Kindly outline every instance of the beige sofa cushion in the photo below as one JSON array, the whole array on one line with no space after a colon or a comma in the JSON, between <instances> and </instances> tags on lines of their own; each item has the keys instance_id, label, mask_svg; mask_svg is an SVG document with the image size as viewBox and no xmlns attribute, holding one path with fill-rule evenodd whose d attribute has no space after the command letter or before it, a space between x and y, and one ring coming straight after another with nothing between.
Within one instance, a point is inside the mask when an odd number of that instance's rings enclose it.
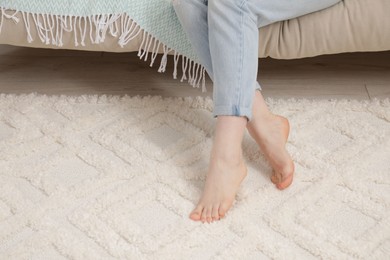
<instances>
[{"instance_id":1,"label":"beige sofa cushion","mask_svg":"<svg viewBox=\"0 0 390 260\"><path fill-rule=\"evenodd\" d=\"M361 51L381 51L390 49L390 25L390 0L345 0L329 8L290 20L275 23L259 29L259 57L271 57L279 59L289 59L307 57L325 54ZM53 45L46 45L38 38L35 26L31 26L31 32L34 42L27 43L27 36L22 17L20 13L14 15L21 20L16 25L12 19L4 19L0 36L0 43L21 46L44 48L60 48ZM73 49L95 51L120 52L127 52L138 51L142 38L142 33L123 48L117 44L117 39L108 34L104 42L99 44L92 44L87 36L86 46L74 46L74 34L70 32L64 32L62 49ZM163 53L162 46L158 52Z\"/></svg>"},{"instance_id":2,"label":"beige sofa cushion","mask_svg":"<svg viewBox=\"0 0 390 260\"><path fill-rule=\"evenodd\" d=\"M260 29L259 57L264 57L268 56L281 59L288 59L315 56L315 55L362 51L379 51L390 50L390 8L390 0L343 0L343 1L329 8L313 13L286 21L275 23Z\"/></svg>"}]
</instances>

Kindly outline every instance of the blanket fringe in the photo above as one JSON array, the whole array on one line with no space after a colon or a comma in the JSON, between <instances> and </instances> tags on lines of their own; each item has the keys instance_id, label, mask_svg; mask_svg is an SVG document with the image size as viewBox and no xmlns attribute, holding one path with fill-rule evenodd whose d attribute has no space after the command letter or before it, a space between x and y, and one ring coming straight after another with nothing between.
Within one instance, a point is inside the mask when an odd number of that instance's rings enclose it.
<instances>
[{"instance_id":1,"label":"blanket fringe","mask_svg":"<svg viewBox=\"0 0 390 260\"><path fill-rule=\"evenodd\" d=\"M89 29L89 37L92 44L98 44L104 42L108 32L112 36L118 38L118 43L122 48L135 38L142 33L142 41L139 47L138 53L138 57L147 61L150 53L151 59L150 68L154 63L161 45L163 49L163 53L158 70L161 73L165 72L168 60L168 54L173 53L174 67L173 78L177 79L178 67L180 56L182 59L182 74L181 83L185 80L193 87L199 88L202 84L202 92L206 92L205 69L202 65L170 48L148 32L144 30L132 19L126 13L116 14L108 14L85 16L77 16L59 15L31 13L6 9L0 6L0 32L1 34L4 19L11 19L15 24L19 23L19 19L16 15L20 12L22 16L27 34L27 40L29 44L34 41L32 35L31 26L35 26L39 39L46 45L52 44L59 47L63 47L63 36L64 32L74 32L74 44L77 48L79 45L86 46L87 29Z\"/></svg>"}]
</instances>

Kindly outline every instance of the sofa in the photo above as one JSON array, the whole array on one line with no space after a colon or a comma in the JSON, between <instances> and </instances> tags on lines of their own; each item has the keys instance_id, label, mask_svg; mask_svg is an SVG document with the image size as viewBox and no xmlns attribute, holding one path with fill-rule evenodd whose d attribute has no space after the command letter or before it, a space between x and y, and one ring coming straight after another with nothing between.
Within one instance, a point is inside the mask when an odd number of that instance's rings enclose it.
<instances>
[{"instance_id":1,"label":"sofa","mask_svg":"<svg viewBox=\"0 0 390 260\"><path fill-rule=\"evenodd\" d=\"M381 51L390 50L390 14L390 0L344 0L329 8L292 19L271 24L265 27L259 28L259 58L268 57L279 59L292 59L339 53L365 51ZM142 33L130 41L126 45L120 46L117 39L108 33L103 42L93 43L87 36L84 45L75 45L74 33L64 31L61 46L40 41L37 29L32 25L28 36L24 25L21 13L14 13L1 8L0 44L40 48L68 49L79 50L113 52L127 52L140 51L144 40ZM155 53L164 53L164 49L161 45Z\"/></svg>"}]
</instances>

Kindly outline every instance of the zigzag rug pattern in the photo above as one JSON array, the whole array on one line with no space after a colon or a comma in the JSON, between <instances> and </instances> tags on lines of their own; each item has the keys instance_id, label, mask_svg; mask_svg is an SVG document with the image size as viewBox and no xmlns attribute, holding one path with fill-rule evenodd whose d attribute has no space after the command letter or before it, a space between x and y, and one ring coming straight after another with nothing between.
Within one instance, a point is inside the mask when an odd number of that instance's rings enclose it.
<instances>
[{"instance_id":1,"label":"zigzag rug pattern","mask_svg":"<svg viewBox=\"0 0 390 260\"><path fill-rule=\"evenodd\" d=\"M27 95L0 95L0 259L262 259L387 259L390 255L390 100L357 101L347 100L265 99L271 111L285 116L290 120L291 132L287 147L297 165L293 184L284 191L277 190L270 180L271 169L255 142L246 133L243 143L244 156L248 167L248 175L241 186L233 206L224 219L210 224L192 221L187 217L201 194L206 175L215 122L212 116L212 99L199 97L165 98L158 96L48 96L34 93Z\"/></svg>"}]
</instances>

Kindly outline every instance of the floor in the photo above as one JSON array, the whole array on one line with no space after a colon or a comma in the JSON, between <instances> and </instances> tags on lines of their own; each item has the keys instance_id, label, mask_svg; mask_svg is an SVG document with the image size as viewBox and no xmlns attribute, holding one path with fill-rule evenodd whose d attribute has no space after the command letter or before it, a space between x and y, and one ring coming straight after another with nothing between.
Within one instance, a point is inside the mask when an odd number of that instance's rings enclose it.
<instances>
[{"instance_id":1,"label":"floor","mask_svg":"<svg viewBox=\"0 0 390 260\"><path fill-rule=\"evenodd\" d=\"M208 93L202 93L200 89L192 88L188 83L172 78L173 66L173 57L169 56L167 71L163 73L157 72L161 57L157 57L154 67L149 67L149 62L141 61L137 56L137 52L125 53L92 52L82 51L28 48L5 45L0 45L0 93L29 93L34 92L50 95L77 95L86 94L131 95L192 96L212 96L212 82L207 78ZM293 97L315 99L346 98L365 100L376 98L382 99L390 97L390 51L384 52L371 52L347 53L292 60L279 60L268 58L259 59L259 68L258 79L263 88L263 97L286 98ZM181 69L178 74L181 79Z\"/></svg>"}]
</instances>

